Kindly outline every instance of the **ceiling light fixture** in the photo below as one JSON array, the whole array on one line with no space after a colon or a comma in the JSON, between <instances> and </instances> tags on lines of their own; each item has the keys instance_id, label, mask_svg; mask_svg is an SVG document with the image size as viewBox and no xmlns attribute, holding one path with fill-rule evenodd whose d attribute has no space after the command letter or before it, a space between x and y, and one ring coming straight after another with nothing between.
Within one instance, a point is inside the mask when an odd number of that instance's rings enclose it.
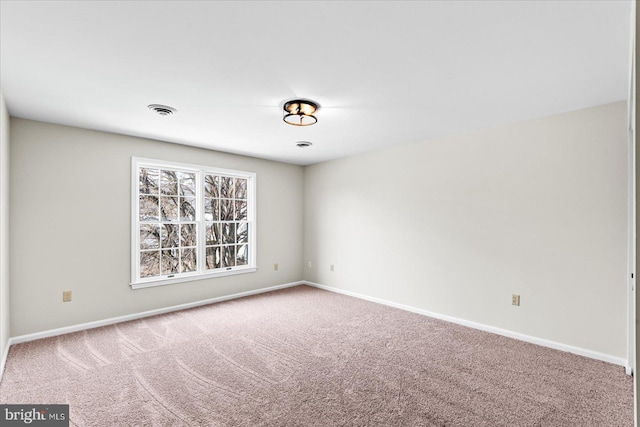
<instances>
[{"instance_id":1,"label":"ceiling light fixture","mask_svg":"<svg viewBox=\"0 0 640 427\"><path fill-rule=\"evenodd\" d=\"M148 109L155 112L160 115L165 116L172 115L178 112L175 108L169 106L158 104L150 104L149 106L148 104Z\"/></svg>"},{"instance_id":2,"label":"ceiling light fixture","mask_svg":"<svg viewBox=\"0 0 640 427\"><path fill-rule=\"evenodd\" d=\"M315 124L318 121L314 114L319 110L319 105L314 102L306 100L292 100L284 103L284 115L283 120L287 123L296 126L307 126Z\"/></svg>"}]
</instances>

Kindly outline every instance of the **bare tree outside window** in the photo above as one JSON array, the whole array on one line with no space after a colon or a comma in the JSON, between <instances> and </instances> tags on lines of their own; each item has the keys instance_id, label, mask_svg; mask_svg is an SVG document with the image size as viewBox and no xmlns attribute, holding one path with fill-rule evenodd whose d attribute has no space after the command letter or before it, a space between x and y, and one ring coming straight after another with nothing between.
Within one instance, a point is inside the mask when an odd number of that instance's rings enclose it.
<instances>
[{"instance_id":1,"label":"bare tree outside window","mask_svg":"<svg viewBox=\"0 0 640 427\"><path fill-rule=\"evenodd\" d=\"M234 171L219 172L214 169L189 167L182 168L168 162L152 161L137 161L135 171L136 187L136 205L134 220L136 225L135 246L136 273L131 282L159 280L187 275L223 272L248 266L255 268L255 260L251 259L255 251L252 240L254 223L251 190L256 174Z\"/></svg>"}]
</instances>

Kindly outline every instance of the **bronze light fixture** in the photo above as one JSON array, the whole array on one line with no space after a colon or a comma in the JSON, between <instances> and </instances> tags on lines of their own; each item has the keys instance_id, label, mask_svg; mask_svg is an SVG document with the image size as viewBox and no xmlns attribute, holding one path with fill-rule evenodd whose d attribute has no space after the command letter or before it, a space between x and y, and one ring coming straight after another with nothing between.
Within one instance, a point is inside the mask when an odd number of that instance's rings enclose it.
<instances>
[{"instance_id":1,"label":"bronze light fixture","mask_svg":"<svg viewBox=\"0 0 640 427\"><path fill-rule=\"evenodd\" d=\"M284 103L284 115L283 120L287 123L296 126L307 126L315 124L318 120L314 114L319 110L319 106L317 103L307 100L292 100Z\"/></svg>"}]
</instances>

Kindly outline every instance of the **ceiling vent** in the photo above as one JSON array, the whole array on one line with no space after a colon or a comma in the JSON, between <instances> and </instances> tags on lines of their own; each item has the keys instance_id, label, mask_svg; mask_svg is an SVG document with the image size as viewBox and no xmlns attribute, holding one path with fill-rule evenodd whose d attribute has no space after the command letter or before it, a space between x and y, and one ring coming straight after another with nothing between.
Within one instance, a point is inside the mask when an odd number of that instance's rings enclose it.
<instances>
[{"instance_id":1,"label":"ceiling vent","mask_svg":"<svg viewBox=\"0 0 640 427\"><path fill-rule=\"evenodd\" d=\"M311 142L305 141L300 141L296 143L296 146L300 148L306 148L311 146L312 144Z\"/></svg>"},{"instance_id":2,"label":"ceiling vent","mask_svg":"<svg viewBox=\"0 0 640 427\"><path fill-rule=\"evenodd\" d=\"M151 104L147 107L152 111L153 111L158 114L164 116L172 115L178 112L177 111L176 109L169 106L158 104Z\"/></svg>"}]
</instances>

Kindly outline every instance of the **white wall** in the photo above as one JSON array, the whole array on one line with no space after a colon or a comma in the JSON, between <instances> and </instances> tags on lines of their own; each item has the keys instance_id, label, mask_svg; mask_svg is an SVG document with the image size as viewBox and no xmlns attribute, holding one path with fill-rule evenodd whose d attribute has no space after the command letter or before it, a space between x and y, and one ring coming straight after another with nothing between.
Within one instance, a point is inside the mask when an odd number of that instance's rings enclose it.
<instances>
[{"instance_id":1,"label":"white wall","mask_svg":"<svg viewBox=\"0 0 640 427\"><path fill-rule=\"evenodd\" d=\"M622 358L626 356L626 311L627 143L626 104L622 102L491 129L444 138L314 165L305 169L305 263L311 260L313 268L304 268L306 280L422 309ZM521 294L521 307L511 306L511 294Z\"/></svg>"},{"instance_id":2,"label":"white wall","mask_svg":"<svg viewBox=\"0 0 640 427\"><path fill-rule=\"evenodd\" d=\"M0 361L7 350L7 345L10 335L10 323L9 260L9 172L10 118L4 100L2 93L0 91ZM0 376L2 371L3 366L0 366Z\"/></svg>"},{"instance_id":3,"label":"white wall","mask_svg":"<svg viewBox=\"0 0 640 427\"><path fill-rule=\"evenodd\" d=\"M286 283L303 279L622 358L626 356L626 104L618 103L323 163L306 168L168 143L11 118L11 336L15 336ZM258 176L258 273L131 291L130 286L130 156L146 157L256 171ZM74 301L61 303L62 290L73 290ZM510 306L511 293L522 294L522 306ZM280 263L278 272L271 269L274 262ZM314 268L301 268L308 260ZM9 306L0 306L2 316Z\"/></svg>"},{"instance_id":4,"label":"white wall","mask_svg":"<svg viewBox=\"0 0 640 427\"><path fill-rule=\"evenodd\" d=\"M302 234L303 168L297 166L144 139L12 118L11 123L11 335L15 336L150 310L297 281L302 278ZM130 174L132 156L208 165L257 172L257 214L258 272L136 290L130 290ZM73 302L62 303L63 290L73 290ZM279 263L278 271L272 270L275 262Z\"/></svg>"}]
</instances>

